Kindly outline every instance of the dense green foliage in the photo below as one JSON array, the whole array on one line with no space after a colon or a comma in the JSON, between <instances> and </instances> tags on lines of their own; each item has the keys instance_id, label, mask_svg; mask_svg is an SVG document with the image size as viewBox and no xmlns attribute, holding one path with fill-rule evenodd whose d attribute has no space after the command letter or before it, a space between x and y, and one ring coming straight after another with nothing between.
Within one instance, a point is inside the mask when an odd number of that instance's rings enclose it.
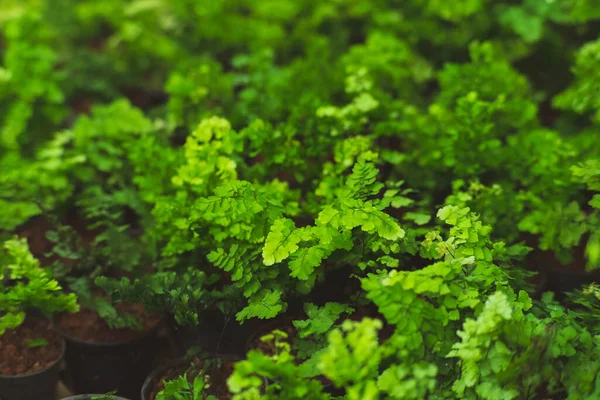
<instances>
[{"instance_id":1,"label":"dense green foliage","mask_svg":"<svg viewBox=\"0 0 600 400\"><path fill-rule=\"evenodd\" d=\"M41 268L39 262L30 252L25 240L12 239L3 242L3 250L0 254L0 274L3 278L0 290L0 335L4 334L7 329L14 329L23 323L28 311L38 311L47 316L51 316L55 313L68 311L73 312L78 310L75 294L64 294L58 282L51 277L48 271ZM35 343L30 345L35 348Z\"/></svg>"},{"instance_id":2,"label":"dense green foliage","mask_svg":"<svg viewBox=\"0 0 600 400\"><path fill-rule=\"evenodd\" d=\"M536 274L546 276L558 268L573 274L600 269L600 4L597 0L448 1L434 0L263 0L194 1L184 0L4 0L0 6L0 231L8 236L36 216L51 221L55 276L85 303L92 303L115 326L132 326L125 316L116 316L110 302L99 303L88 294L101 287L114 301L141 301L151 310L171 313L179 324L197 325L204 312L217 310L240 323L291 315L297 335L291 339L279 331L267 336L273 355L253 348L228 381L235 399L324 399L339 395L348 399L591 399L600 397L600 290L589 284L563 297L536 287ZM211 380L203 375L191 382L183 378L169 384L163 399L203 399Z\"/></svg>"}]
</instances>

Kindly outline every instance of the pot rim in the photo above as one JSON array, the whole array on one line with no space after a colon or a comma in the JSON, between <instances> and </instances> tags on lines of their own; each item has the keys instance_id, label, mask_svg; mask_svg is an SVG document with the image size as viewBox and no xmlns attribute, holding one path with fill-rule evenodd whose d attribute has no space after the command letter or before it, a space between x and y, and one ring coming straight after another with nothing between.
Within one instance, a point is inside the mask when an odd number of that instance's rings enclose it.
<instances>
[{"instance_id":1,"label":"pot rim","mask_svg":"<svg viewBox=\"0 0 600 400\"><path fill-rule=\"evenodd\" d=\"M146 339L159 331L162 327L166 319L166 315L162 314L157 323L150 329L143 332L140 335L128 340L108 342L102 341L94 342L96 341L86 341L71 335L65 330L60 328L60 325L57 323L56 318L52 318L51 322L54 328L65 340L79 344L94 347L115 347L129 344Z\"/></svg>"}]
</instances>

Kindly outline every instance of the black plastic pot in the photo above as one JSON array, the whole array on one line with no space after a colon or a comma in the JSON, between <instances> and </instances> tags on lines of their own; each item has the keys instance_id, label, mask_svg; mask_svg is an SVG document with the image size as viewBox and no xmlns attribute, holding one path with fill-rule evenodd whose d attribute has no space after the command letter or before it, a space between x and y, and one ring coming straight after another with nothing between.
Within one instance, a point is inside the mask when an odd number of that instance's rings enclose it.
<instances>
[{"instance_id":1,"label":"black plastic pot","mask_svg":"<svg viewBox=\"0 0 600 400\"><path fill-rule=\"evenodd\" d=\"M118 395L134 400L138 400L141 387L145 378L151 370L155 351L158 346L158 332L162 324L162 320L152 329L129 341L101 343L97 342L88 342L72 337L55 324L57 331L66 339L66 350L65 357L68 373L73 383L74 391L78 393L107 393L116 390Z\"/></svg>"},{"instance_id":2,"label":"black plastic pot","mask_svg":"<svg viewBox=\"0 0 600 400\"><path fill-rule=\"evenodd\" d=\"M184 362L183 359L176 359L168 362L156 368L148 375L143 384L141 391L141 400L149 400L151 392L154 387L168 369L180 365ZM237 361L241 360L241 357L234 355L215 355L211 356L207 356L204 358L218 358L222 360L229 361Z\"/></svg>"},{"instance_id":3,"label":"black plastic pot","mask_svg":"<svg viewBox=\"0 0 600 400\"><path fill-rule=\"evenodd\" d=\"M162 365L153 370L146 378L143 384L141 391L141 400L148 400L152 390L157 382L163 375L167 370L178 365L183 361L180 360L173 360Z\"/></svg>"},{"instance_id":4,"label":"black plastic pot","mask_svg":"<svg viewBox=\"0 0 600 400\"><path fill-rule=\"evenodd\" d=\"M63 340L60 357L51 365L47 368L36 373L11 376L0 376L0 400L54 400L56 395L56 387L59 377L60 363L65 353L65 344Z\"/></svg>"},{"instance_id":5,"label":"black plastic pot","mask_svg":"<svg viewBox=\"0 0 600 400\"><path fill-rule=\"evenodd\" d=\"M103 395L93 394L81 394L83 395L78 395L70 397L61 400L93 400L95 396L96 397L100 397ZM116 396L112 396L111 398L110 396L110 400L130 400L125 398Z\"/></svg>"}]
</instances>

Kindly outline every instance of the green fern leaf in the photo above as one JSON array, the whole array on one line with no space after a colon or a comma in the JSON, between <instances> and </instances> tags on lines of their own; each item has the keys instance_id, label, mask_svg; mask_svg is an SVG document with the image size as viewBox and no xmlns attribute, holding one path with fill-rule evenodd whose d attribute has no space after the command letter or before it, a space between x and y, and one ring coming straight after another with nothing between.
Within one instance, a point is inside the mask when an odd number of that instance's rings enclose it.
<instances>
[{"instance_id":1,"label":"green fern leaf","mask_svg":"<svg viewBox=\"0 0 600 400\"><path fill-rule=\"evenodd\" d=\"M266 290L258 293L250 299L249 305L236 314L236 319L241 322L248 319L253 318L266 319L273 318L283 310L284 304L281 300L282 291L278 290Z\"/></svg>"},{"instance_id":2,"label":"green fern leaf","mask_svg":"<svg viewBox=\"0 0 600 400\"><path fill-rule=\"evenodd\" d=\"M295 226L294 222L286 218L280 218L273 224L265 242L262 254L264 264L268 266L278 263L286 259L292 254L298 250L298 244L301 240L301 238L295 230Z\"/></svg>"},{"instance_id":3,"label":"green fern leaf","mask_svg":"<svg viewBox=\"0 0 600 400\"><path fill-rule=\"evenodd\" d=\"M290 276L303 280L308 280L314 272L315 268L319 266L323 260L332 253L332 249L321 245L311 247L303 248L296 252L289 264L291 272Z\"/></svg>"}]
</instances>

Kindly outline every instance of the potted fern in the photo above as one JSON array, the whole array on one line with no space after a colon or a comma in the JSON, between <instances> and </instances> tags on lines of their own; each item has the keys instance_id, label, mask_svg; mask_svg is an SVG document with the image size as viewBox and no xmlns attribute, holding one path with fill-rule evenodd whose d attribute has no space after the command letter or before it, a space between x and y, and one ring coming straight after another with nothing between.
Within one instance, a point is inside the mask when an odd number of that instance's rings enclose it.
<instances>
[{"instance_id":1,"label":"potted fern","mask_svg":"<svg viewBox=\"0 0 600 400\"><path fill-rule=\"evenodd\" d=\"M345 304L329 302L320 307L311 303L305 303L304 308L305 315L297 319L293 318L276 319L258 329L249 339L246 345L246 353L252 350L258 350L269 356L275 355L280 349L273 347L274 342L262 339L267 335L272 335L274 331L283 332L290 343L290 352L294 357L295 362L300 366L299 372L303 377L320 379L325 387L329 386L330 382L323 378L317 367L318 358L325 347L327 342L327 334L344 320L348 318L349 314L353 313L354 309Z\"/></svg>"},{"instance_id":2,"label":"potted fern","mask_svg":"<svg viewBox=\"0 0 600 400\"><path fill-rule=\"evenodd\" d=\"M284 331L276 330L260 339L270 350L266 353L258 349L251 350L248 354L247 359L237 363L233 372L227 382L231 400L241 400L247 398L277 398L298 400L303 399L327 400L332 398L319 380L305 376L302 367L298 363L287 340L288 336Z\"/></svg>"},{"instance_id":3,"label":"potted fern","mask_svg":"<svg viewBox=\"0 0 600 400\"><path fill-rule=\"evenodd\" d=\"M33 257L24 239L12 239L4 242L0 259L0 270L3 281L0 290L0 397L12 400L29 400L33 399L48 400L54 399L55 386L58 380L59 364L63 357L65 349L65 342L54 329L48 317L60 312L76 312L79 308L75 294L64 294L58 282L50 275L49 271L41 268L38 260Z\"/></svg>"},{"instance_id":4,"label":"potted fern","mask_svg":"<svg viewBox=\"0 0 600 400\"><path fill-rule=\"evenodd\" d=\"M231 398L227 385L227 381L234 369L235 364L240 358L234 355L221 355L200 353L197 349L192 349L183 357L165 364L155 369L147 378L142 388L141 395L142 400L165 400L176 399L189 400L212 399L226 400Z\"/></svg>"},{"instance_id":5,"label":"potted fern","mask_svg":"<svg viewBox=\"0 0 600 400\"><path fill-rule=\"evenodd\" d=\"M284 292L279 286L292 282L284 273L266 274L259 271L254 275L252 265L259 256L268 226L289 207L291 213L295 209L293 195L283 182L253 183L239 178L238 171L244 169L244 135L234 130L229 122L223 118L213 117L202 121L188 137L181 156L182 162L169 178L175 187L155 198L156 202L152 214L156 222L151 228L153 236L159 240L163 267L146 276L117 280L102 276L95 281L114 298L129 301L142 301L146 304L172 314L182 347L201 343L215 351L222 338L223 332L229 335L234 324L262 314L264 301L276 303L274 316L283 309L280 298ZM197 330L180 329L182 325L198 326L202 327ZM239 340L239 350L243 350L244 340ZM236 262L238 267L231 270Z\"/></svg>"},{"instance_id":6,"label":"potted fern","mask_svg":"<svg viewBox=\"0 0 600 400\"><path fill-rule=\"evenodd\" d=\"M80 395L73 396L63 399L64 400L129 400L122 397L115 396L113 392L101 395L92 394Z\"/></svg>"},{"instance_id":7,"label":"potted fern","mask_svg":"<svg viewBox=\"0 0 600 400\"><path fill-rule=\"evenodd\" d=\"M78 313L57 315L54 319L55 327L67 341L66 364L77 393L101 393L116 389L121 396L134 397L138 392L144 378L150 371L155 348L162 315L148 312L142 304L114 301L93 282L97 276L137 276L145 274L152 262L152 246L142 235L149 207L144 204L145 192L137 188L133 181L134 172L143 168L134 161L144 164L144 171L148 171L145 155L148 149L141 149L146 143L153 143L159 136L142 112L124 98L111 103L92 107L90 115L81 115L69 131L69 137L61 149L65 157L75 157L82 162L68 171L69 177L81 190L76 191L65 205L78 224L68 224L59 209L47 210L44 215L52 224L54 229L47 234L47 238L53 245L51 253L53 273L66 289L77 294L81 307Z\"/></svg>"},{"instance_id":8,"label":"potted fern","mask_svg":"<svg viewBox=\"0 0 600 400\"><path fill-rule=\"evenodd\" d=\"M121 395L132 397L137 393L147 373L154 356L152 349L156 348L157 334L161 326L161 315L157 313L149 313L141 303L115 302L93 283L97 275L109 273L121 273L118 269L111 268L113 264L106 254L110 249L93 241L89 244L71 227L64 225L58 225L55 231L49 233L54 244L53 251L56 259L52 265L56 277L71 291L77 294L81 307L77 313L60 313L54 317L54 327L66 341L67 346L65 356L67 368L75 390L79 393L100 393L115 390ZM111 234L105 230L104 236Z\"/></svg>"}]
</instances>

